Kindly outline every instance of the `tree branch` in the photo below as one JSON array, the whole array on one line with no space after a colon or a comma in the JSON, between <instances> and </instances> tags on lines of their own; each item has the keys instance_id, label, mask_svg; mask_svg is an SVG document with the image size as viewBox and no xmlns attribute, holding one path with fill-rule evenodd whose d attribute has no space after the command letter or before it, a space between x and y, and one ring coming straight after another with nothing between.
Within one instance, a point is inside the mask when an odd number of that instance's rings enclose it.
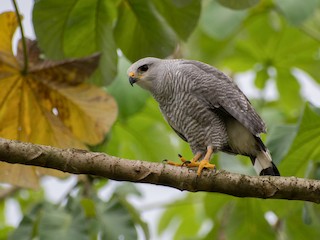
<instances>
[{"instance_id":1,"label":"tree branch","mask_svg":"<svg viewBox=\"0 0 320 240\"><path fill-rule=\"evenodd\" d=\"M277 177L267 176L263 177L253 176L249 176L221 171L215 171L204 170L199 178L194 170L183 167L178 167L160 163L155 163L136 160L129 160L111 156L103 153L89 152L84 150L74 149L60 149L52 147L19 142L0 138L0 160L8 163L29 165L55 169L74 174L89 174L119 181L125 181L156 184L194 192L200 191L213 192L217 192L240 197L268 198L279 199L300 200L320 203L320 181L316 180L303 179L294 177Z\"/></svg>"}]
</instances>

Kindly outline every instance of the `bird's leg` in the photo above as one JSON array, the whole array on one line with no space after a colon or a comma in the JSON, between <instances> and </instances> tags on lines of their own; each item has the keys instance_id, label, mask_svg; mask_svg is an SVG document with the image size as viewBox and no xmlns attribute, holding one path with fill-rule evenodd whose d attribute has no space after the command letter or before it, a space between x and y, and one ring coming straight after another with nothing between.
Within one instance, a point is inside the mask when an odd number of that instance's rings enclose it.
<instances>
[{"instance_id":1,"label":"bird's leg","mask_svg":"<svg viewBox=\"0 0 320 240\"><path fill-rule=\"evenodd\" d=\"M210 164L210 162L209 162L213 153L213 150L211 146L209 146L208 145L207 150L205 157L199 162L198 163L197 161L198 165L197 175L200 176L203 169L204 168L210 169L214 169L215 167L215 165L214 164Z\"/></svg>"}]
</instances>

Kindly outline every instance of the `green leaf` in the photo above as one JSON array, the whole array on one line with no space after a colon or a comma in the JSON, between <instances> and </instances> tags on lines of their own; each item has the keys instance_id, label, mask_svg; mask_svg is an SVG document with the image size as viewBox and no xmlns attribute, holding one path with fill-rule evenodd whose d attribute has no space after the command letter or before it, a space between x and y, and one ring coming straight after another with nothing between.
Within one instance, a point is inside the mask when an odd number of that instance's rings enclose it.
<instances>
[{"instance_id":1,"label":"green leaf","mask_svg":"<svg viewBox=\"0 0 320 240\"><path fill-rule=\"evenodd\" d=\"M319 3L318 0L310 0L306 1L296 0L276 0L275 3L278 8L282 11L284 15L290 23L297 25L301 24L304 21L313 14Z\"/></svg>"},{"instance_id":2,"label":"green leaf","mask_svg":"<svg viewBox=\"0 0 320 240\"><path fill-rule=\"evenodd\" d=\"M236 31L241 25L243 21L247 15L247 11L238 11L232 10L222 6L215 1L209 1L203 8L200 20L200 27L210 36L216 39L222 40L228 37Z\"/></svg>"},{"instance_id":3,"label":"green leaf","mask_svg":"<svg viewBox=\"0 0 320 240\"><path fill-rule=\"evenodd\" d=\"M205 195L204 202L205 211L208 217L213 221L217 220L217 216L218 218L220 215L220 213L224 212L224 207L229 208L230 204L230 203L234 202L235 199L232 197L227 195L217 194L208 193Z\"/></svg>"},{"instance_id":4,"label":"green leaf","mask_svg":"<svg viewBox=\"0 0 320 240\"><path fill-rule=\"evenodd\" d=\"M24 215L19 225L12 233L9 238L9 240L21 239L22 240L27 239L25 240L33 239L38 233L39 220L40 218L42 208L43 210L44 203L42 202L33 203L35 202L29 202L30 206L31 204L33 205L31 209L32 210L28 210L27 214ZM38 201L33 198L34 197L29 197L34 201Z\"/></svg>"},{"instance_id":5,"label":"green leaf","mask_svg":"<svg viewBox=\"0 0 320 240\"><path fill-rule=\"evenodd\" d=\"M299 125L297 134L286 157L282 161L279 166L281 170L283 175L288 176L294 175L295 176L304 176L305 172L309 160L320 161L320 144L319 146L320 138L320 115L307 104L304 111Z\"/></svg>"},{"instance_id":6,"label":"green leaf","mask_svg":"<svg viewBox=\"0 0 320 240\"><path fill-rule=\"evenodd\" d=\"M278 68L277 71L277 78L276 82L280 97L279 102L282 107L286 112L296 114L297 108L302 106L302 101L300 93L300 86L296 78L292 75L290 71Z\"/></svg>"},{"instance_id":7,"label":"green leaf","mask_svg":"<svg viewBox=\"0 0 320 240\"><path fill-rule=\"evenodd\" d=\"M319 226L320 222L320 208L318 205L310 203L311 202L304 202L303 213L303 219L304 223L310 226Z\"/></svg>"},{"instance_id":8,"label":"green leaf","mask_svg":"<svg viewBox=\"0 0 320 240\"><path fill-rule=\"evenodd\" d=\"M84 211L86 218L95 217L96 217L95 204L95 203L92 199L88 198L82 198L80 201L82 207Z\"/></svg>"},{"instance_id":9,"label":"green leaf","mask_svg":"<svg viewBox=\"0 0 320 240\"><path fill-rule=\"evenodd\" d=\"M181 38L186 41L196 26L200 15L201 5L201 1L197 0L191 0L187 1L183 0L177 0L173 1L169 0L161 0L163 1L156 0L152 0L160 14L164 17L167 22L179 36Z\"/></svg>"},{"instance_id":10,"label":"green leaf","mask_svg":"<svg viewBox=\"0 0 320 240\"><path fill-rule=\"evenodd\" d=\"M320 41L320 9L319 7L314 10L315 11L314 14L301 24L300 27L305 32L309 35L311 36L318 41Z\"/></svg>"},{"instance_id":11,"label":"green leaf","mask_svg":"<svg viewBox=\"0 0 320 240\"><path fill-rule=\"evenodd\" d=\"M236 201L231 209L231 213L228 217L228 224L226 227L226 231L227 239L259 239L263 239L267 240L276 238L276 231L272 230L271 226L269 225L264 216L265 213L262 202L255 199L243 199Z\"/></svg>"},{"instance_id":12,"label":"green leaf","mask_svg":"<svg viewBox=\"0 0 320 240\"><path fill-rule=\"evenodd\" d=\"M320 35L320 8L317 8L317 10L313 17L304 22L302 26L300 27L304 33L314 40L307 42L303 43L303 41L298 48L304 46L304 51L298 52L297 56L301 56L296 61L295 65L306 72L306 73L310 74L313 79L318 83L320 83L320 73L319 69L320 63L320 53L319 49ZM312 56L308 58L305 56ZM314 48L317 49L318 50L314 50Z\"/></svg>"},{"instance_id":13,"label":"green leaf","mask_svg":"<svg viewBox=\"0 0 320 240\"><path fill-rule=\"evenodd\" d=\"M279 164L282 159L286 156L297 133L297 127L294 125L280 125L282 126L277 126L271 129L271 130L268 134L268 136L266 144L271 153L273 161L274 161L276 165Z\"/></svg>"},{"instance_id":14,"label":"green leaf","mask_svg":"<svg viewBox=\"0 0 320 240\"><path fill-rule=\"evenodd\" d=\"M95 75L91 78L95 84L102 85L106 85L110 84L113 80L117 73L117 67L118 59L117 50L116 52L117 47L113 35L113 15L115 15L114 10L115 12L115 6L113 5L113 1L98 1L98 9L96 19L96 41L98 41L98 50L102 52L99 64L99 68Z\"/></svg>"},{"instance_id":15,"label":"green leaf","mask_svg":"<svg viewBox=\"0 0 320 240\"><path fill-rule=\"evenodd\" d=\"M97 216L101 231L101 239L116 239L137 240L137 233L132 219L130 214L126 208L121 204L117 198L113 198L107 203L101 203L97 205Z\"/></svg>"},{"instance_id":16,"label":"green leaf","mask_svg":"<svg viewBox=\"0 0 320 240\"><path fill-rule=\"evenodd\" d=\"M41 219L39 225L39 238L41 239L54 240L58 239L63 240L75 239L80 240L88 240L88 231L89 231L86 219L84 215L83 211L71 212L64 210L66 209L58 208L50 204L46 204L43 209ZM82 210L79 207L78 210ZM75 204L75 201L72 203Z\"/></svg>"},{"instance_id":17,"label":"green leaf","mask_svg":"<svg viewBox=\"0 0 320 240\"><path fill-rule=\"evenodd\" d=\"M260 0L217 0L220 4L226 7L233 9L244 9L252 7L260 2L258 1Z\"/></svg>"},{"instance_id":18,"label":"green leaf","mask_svg":"<svg viewBox=\"0 0 320 240\"><path fill-rule=\"evenodd\" d=\"M0 240L8 240L8 239L10 240L9 235L10 237L10 234L15 228L11 226L1 226L0 229Z\"/></svg>"},{"instance_id":19,"label":"green leaf","mask_svg":"<svg viewBox=\"0 0 320 240\"><path fill-rule=\"evenodd\" d=\"M273 230L265 218L265 213L271 210L267 204L268 203L273 203L272 206L275 205L276 201L270 202L272 201L266 202L265 200L242 198L235 198L231 196L212 194L207 194L205 199L206 209L205 211L213 223L213 226L204 239L208 240L211 239L219 239L220 236L224 236L227 239L275 239L277 232Z\"/></svg>"},{"instance_id":20,"label":"green leaf","mask_svg":"<svg viewBox=\"0 0 320 240\"><path fill-rule=\"evenodd\" d=\"M177 240L180 239L198 239L195 237L199 236L198 232L199 232L201 225L204 221L205 217L205 213L203 205L196 204L202 200L205 194L201 194L194 195L196 194L189 193L184 199L176 201L168 206L164 213L161 217L158 227L158 233L161 234L167 229L171 229L171 225L176 225L177 229L173 238Z\"/></svg>"},{"instance_id":21,"label":"green leaf","mask_svg":"<svg viewBox=\"0 0 320 240\"><path fill-rule=\"evenodd\" d=\"M301 208L296 208L292 211L288 212L288 216L286 220L284 222L285 230L285 234L288 238L289 239L295 240L306 239L317 239L320 235L320 233L319 222L315 222L311 224L305 224L303 221Z\"/></svg>"},{"instance_id":22,"label":"green leaf","mask_svg":"<svg viewBox=\"0 0 320 240\"><path fill-rule=\"evenodd\" d=\"M62 59L66 57L82 57L94 53L100 49L101 29L101 20L106 20L105 25L109 25L112 20L111 16L112 16L111 4L107 5L99 3L104 1L71 0L66 2L61 0L40 0L35 3L33 11L33 22L38 41L41 48L47 56L53 59Z\"/></svg>"},{"instance_id":23,"label":"green leaf","mask_svg":"<svg viewBox=\"0 0 320 240\"><path fill-rule=\"evenodd\" d=\"M196 28L195 32L191 35L188 41L185 46L186 58L193 59L198 59L202 61L217 66L215 67L224 66L223 61L227 55L228 56L233 50L233 46L229 43L233 40L229 38L223 41L215 39L207 34L201 27L201 20L200 22L200 28ZM237 65L244 63L246 64L246 62L242 62Z\"/></svg>"},{"instance_id":24,"label":"green leaf","mask_svg":"<svg viewBox=\"0 0 320 240\"><path fill-rule=\"evenodd\" d=\"M139 225L143 231L145 240L146 239L150 239L150 235L148 226L146 222L141 218L141 213L137 210L134 207L128 200L127 202L127 196L129 195L133 195L141 197L142 196L138 189L137 189L133 183L124 183L119 187L118 187L114 193L114 195L118 197L118 199L125 208L126 208L130 215L135 225Z\"/></svg>"},{"instance_id":25,"label":"green leaf","mask_svg":"<svg viewBox=\"0 0 320 240\"><path fill-rule=\"evenodd\" d=\"M260 89L264 89L265 86L269 78L268 69L267 70L264 66L263 68L259 70L256 72L255 83L256 87Z\"/></svg>"},{"instance_id":26,"label":"green leaf","mask_svg":"<svg viewBox=\"0 0 320 240\"><path fill-rule=\"evenodd\" d=\"M102 54L99 71L104 80L95 81L99 83L110 83L116 73L117 59L116 45L113 38L112 27L113 21L116 15L116 8L112 1L102 1L72 0L67 2L60 0L40 0L35 3L33 11L33 22L37 39L41 48L47 57L53 59L57 59L74 58L86 56L98 51L102 52Z\"/></svg>"},{"instance_id":27,"label":"green leaf","mask_svg":"<svg viewBox=\"0 0 320 240\"><path fill-rule=\"evenodd\" d=\"M121 50L128 59L133 62L143 57L152 56L163 58L169 56L174 50L177 43L177 38L174 32L166 24L164 20L160 17L151 1L147 0L131 0L129 1L122 1L119 7L119 14L114 31L114 35L117 43Z\"/></svg>"},{"instance_id":28,"label":"green leaf","mask_svg":"<svg viewBox=\"0 0 320 240\"><path fill-rule=\"evenodd\" d=\"M315 70L320 67L320 58L316 58L319 44L313 39L303 34L296 28L287 24L282 18L275 14L267 13L252 16L246 21L246 25L239 34L239 40L236 41L235 52L224 60L224 64L233 70L238 71L248 70L258 65L264 66L265 68L274 67L277 73L276 82L277 87L280 94L280 107L292 116L296 114L297 107L301 106L302 100L300 94L300 86L291 73L293 67L297 67L306 71L312 69L313 77L318 76L320 72ZM273 23L276 16L278 19L277 24ZM304 51L296 51L296 49L304 49ZM264 31L260 31L263 27ZM243 68L247 65L247 69Z\"/></svg>"},{"instance_id":29,"label":"green leaf","mask_svg":"<svg viewBox=\"0 0 320 240\"><path fill-rule=\"evenodd\" d=\"M219 239L219 236L221 236L221 234L225 234L224 223L226 221L228 221L229 210L235 199L233 197L226 195L215 194L207 193L204 200L205 207L205 211L208 218L214 223L213 226L204 239L207 240L215 239ZM223 219L221 219L221 216L223 216Z\"/></svg>"},{"instance_id":30,"label":"green leaf","mask_svg":"<svg viewBox=\"0 0 320 240\"><path fill-rule=\"evenodd\" d=\"M40 0L35 2L33 10L33 22L35 33L37 37L39 46L44 52L47 56L53 59L62 59L65 57L64 48L65 41L64 36L66 29L66 24L68 20L69 16L72 11L78 0L71 0L63 3L63 8L61 8L63 1L55 0Z\"/></svg>"},{"instance_id":31,"label":"green leaf","mask_svg":"<svg viewBox=\"0 0 320 240\"><path fill-rule=\"evenodd\" d=\"M24 216L19 225L13 232L10 236L9 239L9 240L13 240L17 239L22 240L29 240L33 238L34 220L34 219L28 216Z\"/></svg>"},{"instance_id":32,"label":"green leaf","mask_svg":"<svg viewBox=\"0 0 320 240\"><path fill-rule=\"evenodd\" d=\"M119 72L116 78L112 84L108 87L108 91L116 100L118 105L119 111L119 115L120 120L125 120L132 115L140 111L144 106L147 99L151 96L148 92L136 86L132 87L129 83L127 74L127 70L131 64L122 56L119 61Z\"/></svg>"},{"instance_id":33,"label":"green leaf","mask_svg":"<svg viewBox=\"0 0 320 240\"><path fill-rule=\"evenodd\" d=\"M239 34L239 39L236 43L236 52L231 57L231 58L235 57L234 62L239 61L252 59L255 63L259 63L268 68L268 67L272 66L278 69L289 72L294 66L298 67L310 64L310 63L319 64L319 59L315 58L318 50L318 43L313 39L303 34L296 28L287 24L279 15L271 12L271 13L260 14L251 16L246 22L246 26ZM295 49L304 49L304 51L295 51ZM276 23L274 23L275 19L278 19ZM262 27L265 31L260 31Z\"/></svg>"}]
</instances>

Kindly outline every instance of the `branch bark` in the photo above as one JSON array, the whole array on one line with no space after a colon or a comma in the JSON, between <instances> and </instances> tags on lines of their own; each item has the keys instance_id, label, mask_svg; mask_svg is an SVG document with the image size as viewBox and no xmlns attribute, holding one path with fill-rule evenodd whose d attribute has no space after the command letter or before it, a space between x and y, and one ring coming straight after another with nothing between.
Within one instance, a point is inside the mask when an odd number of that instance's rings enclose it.
<instances>
[{"instance_id":1,"label":"branch bark","mask_svg":"<svg viewBox=\"0 0 320 240\"><path fill-rule=\"evenodd\" d=\"M204 170L201 176L197 177L196 172L189 168L172 166L162 163L155 163L137 160L133 160L123 159L105 154L76 149L60 149L48 146L38 145L10 140L0 138L0 160L8 163L29 165L55 169L74 174L89 174L119 181L126 181L142 183L147 183L172 187L181 190L185 190L193 192L201 191L212 192L217 192L238 197L268 198L277 199L300 200L320 203L320 181L293 177L278 177L266 176L262 177L254 176L250 176L222 171L214 171Z\"/></svg>"}]
</instances>

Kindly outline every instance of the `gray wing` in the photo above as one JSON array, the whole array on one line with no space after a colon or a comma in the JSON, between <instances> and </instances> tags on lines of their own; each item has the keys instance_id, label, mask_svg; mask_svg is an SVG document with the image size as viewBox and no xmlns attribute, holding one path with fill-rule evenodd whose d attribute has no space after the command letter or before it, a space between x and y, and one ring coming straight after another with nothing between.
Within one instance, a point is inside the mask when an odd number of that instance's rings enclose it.
<instances>
[{"instance_id":1,"label":"gray wing","mask_svg":"<svg viewBox=\"0 0 320 240\"><path fill-rule=\"evenodd\" d=\"M173 127L169 124L174 131L175 131L178 136L186 142L188 142L188 141L184 135L178 131Z\"/></svg>"},{"instance_id":2,"label":"gray wing","mask_svg":"<svg viewBox=\"0 0 320 240\"><path fill-rule=\"evenodd\" d=\"M211 106L215 108L222 108L247 128L252 134L256 135L263 132L266 132L266 128L264 122L256 112L247 98L233 81L226 75L217 69L209 65L196 61L186 60L182 62L186 65L182 68L184 73L188 75L187 77L193 82L193 90L196 95Z\"/></svg>"}]
</instances>

